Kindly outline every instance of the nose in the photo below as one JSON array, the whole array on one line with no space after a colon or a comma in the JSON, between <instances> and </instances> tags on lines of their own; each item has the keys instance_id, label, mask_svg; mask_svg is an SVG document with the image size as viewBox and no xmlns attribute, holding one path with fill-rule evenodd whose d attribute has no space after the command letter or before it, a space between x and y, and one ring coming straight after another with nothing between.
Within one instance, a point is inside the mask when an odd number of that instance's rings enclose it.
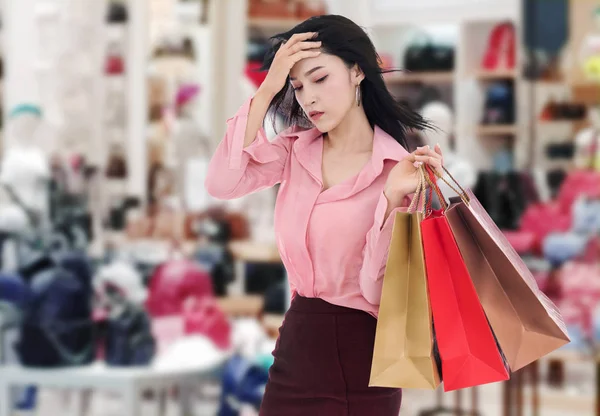
<instances>
[{"instance_id":1,"label":"nose","mask_svg":"<svg viewBox=\"0 0 600 416\"><path fill-rule=\"evenodd\" d=\"M315 104L316 102L316 98L312 97L313 98L306 98L304 101L304 108L309 107Z\"/></svg>"}]
</instances>

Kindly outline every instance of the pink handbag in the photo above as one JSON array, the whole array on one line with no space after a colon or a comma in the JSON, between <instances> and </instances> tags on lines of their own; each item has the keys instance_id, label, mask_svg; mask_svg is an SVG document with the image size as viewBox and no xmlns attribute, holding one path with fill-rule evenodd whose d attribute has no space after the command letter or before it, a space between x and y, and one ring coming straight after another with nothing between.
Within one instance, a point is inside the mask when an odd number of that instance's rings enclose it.
<instances>
[{"instance_id":1,"label":"pink handbag","mask_svg":"<svg viewBox=\"0 0 600 416\"><path fill-rule=\"evenodd\" d=\"M189 299L201 300L205 298L214 298L212 280L210 274L199 265L194 262L187 259L180 259L178 260L170 260L158 266L151 278L149 286L149 292L146 304L147 309L150 315L154 317L159 316L180 315L183 313L184 303Z\"/></svg>"},{"instance_id":2,"label":"pink handbag","mask_svg":"<svg viewBox=\"0 0 600 416\"><path fill-rule=\"evenodd\" d=\"M227 350L231 344L231 327L227 317L224 312L220 309L218 304L214 298L205 298L201 300L195 300L185 309L184 316L185 334L201 334L211 339L217 347L223 350Z\"/></svg>"},{"instance_id":3,"label":"pink handbag","mask_svg":"<svg viewBox=\"0 0 600 416\"><path fill-rule=\"evenodd\" d=\"M520 254L525 254L530 252L534 250L536 241L536 234L531 231L521 231L503 230L503 234L514 249Z\"/></svg>"},{"instance_id":4,"label":"pink handbag","mask_svg":"<svg viewBox=\"0 0 600 416\"><path fill-rule=\"evenodd\" d=\"M549 234L553 232L564 232L570 229L571 225L571 216L569 211L562 211L560 204L554 202L549 203L535 204L529 206L524 213L521 219L521 223L520 232L532 233L534 236L533 251L537 252L541 252L541 245L544 238Z\"/></svg>"},{"instance_id":5,"label":"pink handbag","mask_svg":"<svg viewBox=\"0 0 600 416\"><path fill-rule=\"evenodd\" d=\"M569 213L571 212L571 208L575 200L582 195L586 195L592 198L600 198L600 172L597 172L589 170L576 170L569 173L562 184L557 198L562 212Z\"/></svg>"}]
</instances>

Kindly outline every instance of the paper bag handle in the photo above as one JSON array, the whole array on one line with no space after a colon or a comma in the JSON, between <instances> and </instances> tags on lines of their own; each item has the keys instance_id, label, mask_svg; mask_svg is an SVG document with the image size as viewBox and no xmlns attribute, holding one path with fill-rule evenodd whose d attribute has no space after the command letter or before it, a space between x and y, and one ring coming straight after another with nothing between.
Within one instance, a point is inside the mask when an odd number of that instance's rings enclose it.
<instances>
[{"instance_id":1,"label":"paper bag handle","mask_svg":"<svg viewBox=\"0 0 600 416\"><path fill-rule=\"evenodd\" d=\"M437 195L441 206L443 211L446 211L448 207L448 204L437 183L435 173L428 165L425 169L428 175L425 175L425 179L429 186ZM431 211L431 199L428 203L428 211Z\"/></svg>"},{"instance_id":2,"label":"paper bag handle","mask_svg":"<svg viewBox=\"0 0 600 416\"><path fill-rule=\"evenodd\" d=\"M411 213L416 211L421 212L425 212L427 187L426 176L422 166L420 166L417 170L419 176L418 181L417 187L412 199L411 203L408 208L408 212Z\"/></svg>"},{"instance_id":3,"label":"paper bag handle","mask_svg":"<svg viewBox=\"0 0 600 416\"><path fill-rule=\"evenodd\" d=\"M435 183L434 189L438 195L441 204L447 204L441 193L441 191L435 182L435 177L437 177L447 184L462 200L468 206L470 202L470 198L464 189L456 180L444 166L443 169L447 175L451 178L452 182L460 189L460 191L451 183L446 180L443 175L439 175L436 171L432 169L428 166L426 166L426 170L431 174L426 176L426 181L430 184Z\"/></svg>"}]
</instances>

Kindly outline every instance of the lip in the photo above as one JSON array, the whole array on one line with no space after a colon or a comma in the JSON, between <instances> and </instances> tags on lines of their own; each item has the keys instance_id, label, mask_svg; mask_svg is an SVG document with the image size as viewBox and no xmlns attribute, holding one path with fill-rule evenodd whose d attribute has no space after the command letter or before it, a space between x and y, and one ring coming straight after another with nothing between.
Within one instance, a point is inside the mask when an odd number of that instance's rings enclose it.
<instances>
[{"instance_id":1,"label":"lip","mask_svg":"<svg viewBox=\"0 0 600 416\"><path fill-rule=\"evenodd\" d=\"M323 116L324 112L316 111L312 111L309 113L309 117L313 120L317 120Z\"/></svg>"}]
</instances>

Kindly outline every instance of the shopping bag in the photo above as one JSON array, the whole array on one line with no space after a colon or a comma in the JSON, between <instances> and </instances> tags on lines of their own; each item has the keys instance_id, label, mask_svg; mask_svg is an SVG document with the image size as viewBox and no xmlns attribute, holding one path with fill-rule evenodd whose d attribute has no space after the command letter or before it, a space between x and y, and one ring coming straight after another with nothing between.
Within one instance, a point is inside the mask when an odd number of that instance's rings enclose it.
<instances>
[{"instance_id":1,"label":"shopping bag","mask_svg":"<svg viewBox=\"0 0 600 416\"><path fill-rule=\"evenodd\" d=\"M537 285L534 277L523 261L488 215L470 190L463 190L455 180L455 190L461 197L451 199L451 204L446 212L446 217L453 233L480 300L511 370L516 371L570 342L565 324L556 306L542 292Z\"/></svg>"},{"instance_id":2,"label":"shopping bag","mask_svg":"<svg viewBox=\"0 0 600 416\"><path fill-rule=\"evenodd\" d=\"M444 213L447 206L442 194L437 190L442 210L435 210L421 222L421 226L427 278L438 346L441 359L445 392L509 379L509 372L500 351L456 242ZM435 190L435 176L429 185Z\"/></svg>"},{"instance_id":3,"label":"shopping bag","mask_svg":"<svg viewBox=\"0 0 600 416\"><path fill-rule=\"evenodd\" d=\"M420 229L420 225L423 215L422 211L414 211L419 203L419 210L423 210L425 193L424 186L419 186L415 194L407 212L399 212L395 215L389 252L384 278L377 325L369 386L426 389L435 389L440 383L440 377L434 353L434 341L431 312L429 301ZM422 175L420 185L424 185L424 179Z\"/></svg>"}]
</instances>

